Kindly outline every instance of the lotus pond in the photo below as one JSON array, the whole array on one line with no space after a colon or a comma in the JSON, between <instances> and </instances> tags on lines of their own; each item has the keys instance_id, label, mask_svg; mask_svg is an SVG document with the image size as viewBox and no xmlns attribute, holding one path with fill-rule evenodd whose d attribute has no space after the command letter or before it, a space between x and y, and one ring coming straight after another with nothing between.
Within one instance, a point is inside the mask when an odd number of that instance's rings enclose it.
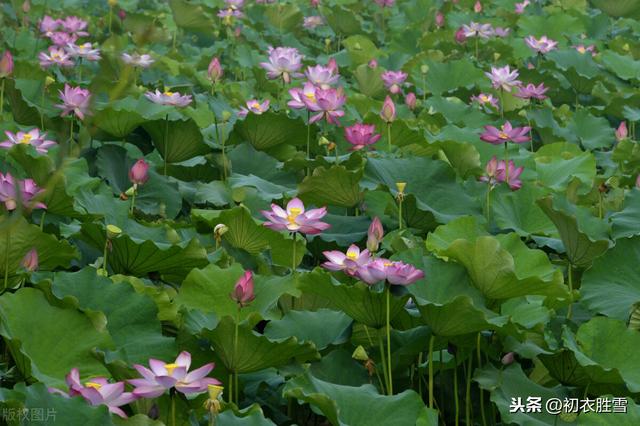
<instances>
[{"instance_id":1,"label":"lotus pond","mask_svg":"<svg viewBox=\"0 0 640 426\"><path fill-rule=\"evenodd\" d=\"M640 0L108 0L4 0L0 10L0 423L62 425L341 425L640 425L640 152L635 125L640 119Z\"/></svg>"}]
</instances>

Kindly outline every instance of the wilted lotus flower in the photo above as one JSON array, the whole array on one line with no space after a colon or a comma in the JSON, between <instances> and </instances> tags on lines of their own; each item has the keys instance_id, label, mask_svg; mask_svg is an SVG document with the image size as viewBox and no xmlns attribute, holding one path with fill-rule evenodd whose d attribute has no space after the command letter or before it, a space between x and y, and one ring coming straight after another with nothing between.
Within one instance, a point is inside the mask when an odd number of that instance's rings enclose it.
<instances>
[{"instance_id":1,"label":"wilted lotus flower","mask_svg":"<svg viewBox=\"0 0 640 426\"><path fill-rule=\"evenodd\" d=\"M91 43L85 43L81 45L76 45L72 43L68 43L66 50L73 57L85 59L89 61L97 61L101 59L100 54L100 50L96 48L94 49Z\"/></svg>"},{"instance_id":2,"label":"wilted lotus flower","mask_svg":"<svg viewBox=\"0 0 640 426\"><path fill-rule=\"evenodd\" d=\"M18 206L18 200L20 200L25 209L46 208L45 204L41 202L32 203L32 199L45 191L39 188L32 179L19 180L14 178L8 171L4 176L0 171L0 202L5 203L5 208L9 211L15 210Z\"/></svg>"},{"instance_id":3,"label":"wilted lotus flower","mask_svg":"<svg viewBox=\"0 0 640 426\"><path fill-rule=\"evenodd\" d=\"M78 37L75 35L64 32L57 31L52 33L48 36L52 43L56 46L61 47L65 47L70 43L74 43L77 41Z\"/></svg>"},{"instance_id":4,"label":"wilted lotus flower","mask_svg":"<svg viewBox=\"0 0 640 426\"><path fill-rule=\"evenodd\" d=\"M440 11L437 11L435 17L435 23L438 28L439 28L443 27L445 22L445 18L444 14Z\"/></svg>"},{"instance_id":5,"label":"wilted lotus flower","mask_svg":"<svg viewBox=\"0 0 640 426\"><path fill-rule=\"evenodd\" d=\"M82 396L90 405L95 406L103 405L107 406L109 411L123 418L127 418L126 414L120 407L135 401L139 397L129 392L124 392L125 386L124 382L109 383L107 379L103 377L95 377L82 384L80 380L79 370L75 367L66 377L66 381L69 387L69 394L65 393L55 388L48 388L49 392L66 397Z\"/></svg>"},{"instance_id":6,"label":"wilted lotus flower","mask_svg":"<svg viewBox=\"0 0 640 426\"><path fill-rule=\"evenodd\" d=\"M124 53L120 56L125 64L135 66L133 67L147 68L152 65L155 61L150 55L146 54L141 55L137 53L130 54Z\"/></svg>"},{"instance_id":7,"label":"wilted lotus flower","mask_svg":"<svg viewBox=\"0 0 640 426\"><path fill-rule=\"evenodd\" d=\"M411 92L406 95L405 99L405 103L410 110L414 110L416 106L417 100L415 93Z\"/></svg>"},{"instance_id":8,"label":"wilted lotus flower","mask_svg":"<svg viewBox=\"0 0 640 426\"><path fill-rule=\"evenodd\" d=\"M535 52L543 54L547 53L557 48L558 42L550 39L543 35L540 39L537 39L533 36L529 36L524 39L526 44Z\"/></svg>"},{"instance_id":9,"label":"wilted lotus flower","mask_svg":"<svg viewBox=\"0 0 640 426\"><path fill-rule=\"evenodd\" d=\"M35 247L28 252L27 252L22 261L21 264L27 271L32 272L37 271L39 264L38 253Z\"/></svg>"},{"instance_id":10,"label":"wilted lotus flower","mask_svg":"<svg viewBox=\"0 0 640 426\"><path fill-rule=\"evenodd\" d=\"M0 59L0 78L4 78L9 77L12 73L14 68L14 64L12 55L10 51L6 50Z\"/></svg>"},{"instance_id":11,"label":"wilted lotus flower","mask_svg":"<svg viewBox=\"0 0 640 426\"><path fill-rule=\"evenodd\" d=\"M518 87L518 91L514 96L524 99L534 99L543 100L547 98L545 94L547 92L548 88L544 86L544 83L541 83L537 86L531 83L530 83L525 86Z\"/></svg>"},{"instance_id":12,"label":"wilted lotus flower","mask_svg":"<svg viewBox=\"0 0 640 426\"><path fill-rule=\"evenodd\" d=\"M511 123L508 121L502 125L500 129L490 125L484 126L485 130L480 137L483 141L496 145L509 142L520 143L528 142L530 139L528 135L531 129L529 126L519 127L512 127Z\"/></svg>"},{"instance_id":13,"label":"wilted lotus flower","mask_svg":"<svg viewBox=\"0 0 640 426\"><path fill-rule=\"evenodd\" d=\"M616 139L619 141L627 138L628 134L628 130L627 128L626 121L622 121L619 125L615 132Z\"/></svg>"},{"instance_id":14,"label":"wilted lotus flower","mask_svg":"<svg viewBox=\"0 0 640 426\"><path fill-rule=\"evenodd\" d=\"M395 105L392 100L388 95L383 104L380 114L381 117L385 122L390 123L394 121L396 117Z\"/></svg>"},{"instance_id":15,"label":"wilted lotus flower","mask_svg":"<svg viewBox=\"0 0 640 426\"><path fill-rule=\"evenodd\" d=\"M517 14L521 14L523 13L525 8L530 4L530 0L524 0L523 2L515 4L515 13Z\"/></svg>"},{"instance_id":16,"label":"wilted lotus flower","mask_svg":"<svg viewBox=\"0 0 640 426\"><path fill-rule=\"evenodd\" d=\"M149 164L143 159L139 159L131 168L128 175L130 180L132 184L137 185L142 185L148 181L149 175L148 177Z\"/></svg>"},{"instance_id":17,"label":"wilted lotus flower","mask_svg":"<svg viewBox=\"0 0 640 426\"><path fill-rule=\"evenodd\" d=\"M379 5L379 6L383 8L387 7L391 7L395 4L395 0L375 0L375 3Z\"/></svg>"},{"instance_id":18,"label":"wilted lotus flower","mask_svg":"<svg viewBox=\"0 0 640 426\"><path fill-rule=\"evenodd\" d=\"M284 47L276 47L278 48L269 47L268 53L269 55L268 62L259 63L261 67L267 70L267 77L270 79L282 78L285 83L289 83L291 81L291 77L298 78L303 76L297 72L302 66L302 57L296 48Z\"/></svg>"},{"instance_id":19,"label":"wilted lotus flower","mask_svg":"<svg viewBox=\"0 0 640 426\"><path fill-rule=\"evenodd\" d=\"M188 372L191 364L191 354L183 350L173 363L166 363L162 361L154 359L149 360L150 369L138 364L132 365L144 378L128 380L128 382L134 386L133 394L138 397L149 398L155 398L165 393L165 391L173 388L177 391L186 395L196 393L200 393L207 390L208 385L220 385L219 381L213 378L206 377L214 367L214 363L207 364L191 372Z\"/></svg>"},{"instance_id":20,"label":"wilted lotus flower","mask_svg":"<svg viewBox=\"0 0 640 426\"><path fill-rule=\"evenodd\" d=\"M313 123L324 118L328 123L340 126L339 117L344 116L344 111L341 109L346 100L342 87L337 88L339 89L328 88L330 89L322 89L318 88L315 93L316 99L315 103L305 98L303 100L310 111L319 112L319 113L311 116L309 123Z\"/></svg>"},{"instance_id":21,"label":"wilted lotus flower","mask_svg":"<svg viewBox=\"0 0 640 426\"><path fill-rule=\"evenodd\" d=\"M392 94L396 94L401 91L401 87L407 77L407 74L401 71L385 71L381 76L382 79L385 86L390 92Z\"/></svg>"},{"instance_id":22,"label":"wilted lotus flower","mask_svg":"<svg viewBox=\"0 0 640 426\"><path fill-rule=\"evenodd\" d=\"M237 302L240 307L246 306L255 299L253 277L252 271L245 271L245 273L239 278L234 287L234 291L230 293L231 299Z\"/></svg>"},{"instance_id":23,"label":"wilted lotus flower","mask_svg":"<svg viewBox=\"0 0 640 426\"><path fill-rule=\"evenodd\" d=\"M514 162L511 160L508 161L508 180L504 160L501 160L498 165L496 174L496 178L498 182L506 182L512 190L517 190L521 188L522 184L519 178L523 171L523 167L516 168Z\"/></svg>"},{"instance_id":24,"label":"wilted lotus flower","mask_svg":"<svg viewBox=\"0 0 640 426\"><path fill-rule=\"evenodd\" d=\"M519 74L516 69L513 70L512 71L508 65L504 67L492 67L490 73L485 71L485 75L491 79L493 88L498 89L502 89L510 93L512 87L520 85L521 81L517 80Z\"/></svg>"},{"instance_id":25,"label":"wilted lotus flower","mask_svg":"<svg viewBox=\"0 0 640 426\"><path fill-rule=\"evenodd\" d=\"M481 2L478 0L476 0L475 4L474 5L474 11L477 13L481 13L483 8Z\"/></svg>"},{"instance_id":26,"label":"wilted lotus flower","mask_svg":"<svg viewBox=\"0 0 640 426\"><path fill-rule=\"evenodd\" d=\"M61 116L65 116L71 113L75 113L75 115L81 119L84 119L86 113L87 115L91 98L91 94L88 90L77 87L72 87L65 83L64 92L59 90L59 96L63 103L55 106L63 110Z\"/></svg>"},{"instance_id":27,"label":"wilted lotus flower","mask_svg":"<svg viewBox=\"0 0 640 426\"><path fill-rule=\"evenodd\" d=\"M462 25L463 34L465 38L477 37L484 38L488 38L492 36L494 32L492 25L488 23L486 24L481 24L473 21L468 24Z\"/></svg>"},{"instance_id":28,"label":"wilted lotus flower","mask_svg":"<svg viewBox=\"0 0 640 426\"><path fill-rule=\"evenodd\" d=\"M218 58L217 57L213 57L208 67L207 73L209 78L213 83L217 82L222 79L224 73Z\"/></svg>"},{"instance_id":29,"label":"wilted lotus flower","mask_svg":"<svg viewBox=\"0 0 640 426\"><path fill-rule=\"evenodd\" d=\"M590 52L592 56L595 56L597 52L596 53L596 49L595 45L593 45L585 46L584 44L580 44L572 47L577 50L579 53L584 54L588 52Z\"/></svg>"},{"instance_id":30,"label":"wilted lotus flower","mask_svg":"<svg viewBox=\"0 0 640 426\"><path fill-rule=\"evenodd\" d=\"M178 92L173 92L169 91L161 92L156 89L155 92L148 91L150 92L145 93L145 97L151 101L157 104L164 105L169 105L179 107L185 107L189 105L192 101L192 95L182 95Z\"/></svg>"},{"instance_id":31,"label":"wilted lotus flower","mask_svg":"<svg viewBox=\"0 0 640 426\"><path fill-rule=\"evenodd\" d=\"M338 81L339 75L335 73L334 69L327 66L319 65L311 67L307 67L305 74L309 82L323 89L327 89Z\"/></svg>"},{"instance_id":32,"label":"wilted lotus flower","mask_svg":"<svg viewBox=\"0 0 640 426\"><path fill-rule=\"evenodd\" d=\"M70 34L73 34L80 37L87 36L90 34L83 30L85 30L88 24L87 22L75 16L69 16L60 22L64 30L65 31Z\"/></svg>"},{"instance_id":33,"label":"wilted lotus flower","mask_svg":"<svg viewBox=\"0 0 640 426\"><path fill-rule=\"evenodd\" d=\"M322 267L331 271L344 271L347 275L354 276L359 268L367 264L370 260L370 255L368 250L361 251L354 243L347 250L346 254L336 250L332 251L324 251L323 254L329 261L322 263Z\"/></svg>"},{"instance_id":34,"label":"wilted lotus flower","mask_svg":"<svg viewBox=\"0 0 640 426\"><path fill-rule=\"evenodd\" d=\"M253 99L246 102L246 108L242 107L238 113L238 116L243 117L243 118L247 116L249 112L259 115L263 114L264 112L268 111L270 103L268 99L263 101L261 104L257 99Z\"/></svg>"},{"instance_id":35,"label":"wilted lotus flower","mask_svg":"<svg viewBox=\"0 0 640 426\"><path fill-rule=\"evenodd\" d=\"M381 136L380 134L375 134L375 125L370 125L358 123L345 128L345 136L347 140L352 146L349 150L356 151L362 149L373 144L379 140Z\"/></svg>"},{"instance_id":36,"label":"wilted lotus flower","mask_svg":"<svg viewBox=\"0 0 640 426\"><path fill-rule=\"evenodd\" d=\"M304 205L300 199L294 198L286 205L286 210L275 204L271 204L271 211L261 211L262 215L269 220L263 225L277 231L281 231L286 230L292 232L298 232L311 235L320 233L330 227L330 225L319 220L327 214L326 207L305 211Z\"/></svg>"},{"instance_id":37,"label":"wilted lotus flower","mask_svg":"<svg viewBox=\"0 0 640 426\"><path fill-rule=\"evenodd\" d=\"M311 16L307 17L304 17L303 22L303 27L307 29L313 29L319 26L324 24L324 19L320 16Z\"/></svg>"},{"instance_id":38,"label":"wilted lotus flower","mask_svg":"<svg viewBox=\"0 0 640 426\"><path fill-rule=\"evenodd\" d=\"M0 143L0 147L10 149L13 145L25 144L33 146L37 152L44 154L50 148L56 144L54 141L46 140L46 133L40 134L39 129L33 129L27 132L17 132L17 134L7 131L5 133L9 139Z\"/></svg>"},{"instance_id":39,"label":"wilted lotus flower","mask_svg":"<svg viewBox=\"0 0 640 426\"><path fill-rule=\"evenodd\" d=\"M493 94L489 94L481 93L479 95L475 96L473 96L470 98L472 102L476 102L480 105L484 106L485 105L489 105L498 108L498 100Z\"/></svg>"},{"instance_id":40,"label":"wilted lotus flower","mask_svg":"<svg viewBox=\"0 0 640 426\"><path fill-rule=\"evenodd\" d=\"M458 29L455 34L455 41L460 44L461 44L465 43L467 38L465 34L466 32L463 26Z\"/></svg>"},{"instance_id":41,"label":"wilted lotus flower","mask_svg":"<svg viewBox=\"0 0 640 426\"><path fill-rule=\"evenodd\" d=\"M46 52L40 52L38 56L41 67L45 69L53 65L56 65L62 67L70 67L74 65L73 61L71 60L69 55L64 49L51 46L48 53Z\"/></svg>"},{"instance_id":42,"label":"wilted lotus flower","mask_svg":"<svg viewBox=\"0 0 640 426\"><path fill-rule=\"evenodd\" d=\"M308 105L312 105L313 108L317 108L316 88L314 84L310 82L306 82L302 88L293 88L288 91L293 99L286 104L290 107L296 109L308 108L310 110L317 110L315 109L310 109Z\"/></svg>"},{"instance_id":43,"label":"wilted lotus flower","mask_svg":"<svg viewBox=\"0 0 640 426\"><path fill-rule=\"evenodd\" d=\"M375 216L368 229L367 236L367 249L372 253L378 252L380 242L381 242L384 236L384 230L381 222L378 217Z\"/></svg>"}]
</instances>

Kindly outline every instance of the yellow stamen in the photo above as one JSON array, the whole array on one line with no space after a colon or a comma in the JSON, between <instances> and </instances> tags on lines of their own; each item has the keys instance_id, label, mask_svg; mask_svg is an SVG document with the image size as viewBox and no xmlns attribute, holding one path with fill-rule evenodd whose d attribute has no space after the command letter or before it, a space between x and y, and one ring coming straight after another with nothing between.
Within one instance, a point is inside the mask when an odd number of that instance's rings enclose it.
<instances>
[{"instance_id":1,"label":"yellow stamen","mask_svg":"<svg viewBox=\"0 0 640 426\"><path fill-rule=\"evenodd\" d=\"M357 259L357 254L355 252L351 251L347 251L346 255L349 259L353 260Z\"/></svg>"},{"instance_id":2,"label":"yellow stamen","mask_svg":"<svg viewBox=\"0 0 640 426\"><path fill-rule=\"evenodd\" d=\"M583 54L587 51L586 50L584 46L579 46L577 49L578 52L582 54Z\"/></svg>"},{"instance_id":3,"label":"yellow stamen","mask_svg":"<svg viewBox=\"0 0 640 426\"><path fill-rule=\"evenodd\" d=\"M165 91L164 94L165 95L170 97L174 95L174 93L170 91Z\"/></svg>"},{"instance_id":4,"label":"yellow stamen","mask_svg":"<svg viewBox=\"0 0 640 426\"><path fill-rule=\"evenodd\" d=\"M300 215L302 211L302 209L298 208L291 208L288 216L288 220L290 224L295 224L295 221L298 215Z\"/></svg>"},{"instance_id":5,"label":"yellow stamen","mask_svg":"<svg viewBox=\"0 0 640 426\"><path fill-rule=\"evenodd\" d=\"M304 95L304 96L311 100L315 101L316 97L315 99L315 94L313 93L307 93L305 94Z\"/></svg>"},{"instance_id":6,"label":"yellow stamen","mask_svg":"<svg viewBox=\"0 0 640 426\"><path fill-rule=\"evenodd\" d=\"M489 101L488 97L485 95L481 95L480 98L481 102L485 103Z\"/></svg>"},{"instance_id":7,"label":"yellow stamen","mask_svg":"<svg viewBox=\"0 0 640 426\"><path fill-rule=\"evenodd\" d=\"M34 137L32 135L27 133L28 134L24 134L22 138L20 139L20 143L25 144L29 144L31 139Z\"/></svg>"},{"instance_id":8,"label":"yellow stamen","mask_svg":"<svg viewBox=\"0 0 640 426\"><path fill-rule=\"evenodd\" d=\"M509 137L505 132L501 131L500 131L498 135L500 139L506 140L510 138Z\"/></svg>"},{"instance_id":9,"label":"yellow stamen","mask_svg":"<svg viewBox=\"0 0 640 426\"><path fill-rule=\"evenodd\" d=\"M171 364L167 364L164 366L167 371L167 372L170 377L173 373L174 369L175 369L180 366L176 365L178 364L172 363Z\"/></svg>"},{"instance_id":10,"label":"yellow stamen","mask_svg":"<svg viewBox=\"0 0 640 426\"><path fill-rule=\"evenodd\" d=\"M261 106L258 102L255 102L251 104L250 107L255 109L259 111L262 111L262 107Z\"/></svg>"},{"instance_id":11,"label":"yellow stamen","mask_svg":"<svg viewBox=\"0 0 640 426\"><path fill-rule=\"evenodd\" d=\"M103 386L101 384L94 382L86 382L85 385L85 387L97 389L99 389Z\"/></svg>"}]
</instances>

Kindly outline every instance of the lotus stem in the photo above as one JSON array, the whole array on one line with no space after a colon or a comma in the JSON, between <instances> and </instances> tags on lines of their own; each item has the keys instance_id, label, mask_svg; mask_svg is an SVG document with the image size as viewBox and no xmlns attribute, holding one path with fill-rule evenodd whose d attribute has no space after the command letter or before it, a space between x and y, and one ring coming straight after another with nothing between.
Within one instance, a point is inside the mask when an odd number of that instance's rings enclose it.
<instances>
[{"instance_id":1,"label":"lotus stem","mask_svg":"<svg viewBox=\"0 0 640 426\"><path fill-rule=\"evenodd\" d=\"M501 118L504 118L504 90L501 86L500 88L500 110Z\"/></svg>"},{"instance_id":2,"label":"lotus stem","mask_svg":"<svg viewBox=\"0 0 640 426\"><path fill-rule=\"evenodd\" d=\"M567 313L567 319L571 319L572 315L573 294L573 290L572 265L573 264L569 263L567 271L568 279L568 283L570 294L569 300L570 302Z\"/></svg>"},{"instance_id":3,"label":"lotus stem","mask_svg":"<svg viewBox=\"0 0 640 426\"><path fill-rule=\"evenodd\" d=\"M42 210L42 213L40 221L40 230L42 231L44 227L45 220L46 214L46 210Z\"/></svg>"},{"instance_id":4,"label":"lotus stem","mask_svg":"<svg viewBox=\"0 0 640 426\"><path fill-rule=\"evenodd\" d=\"M168 137L168 114L166 114L165 121L165 128L164 149L164 166L163 175L166 176L167 174L167 165L168 159L167 161L168 149L169 142Z\"/></svg>"},{"instance_id":5,"label":"lotus stem","mask_svg":"<svg viewBox=\"0 0 640 426\"><path fill-rule=\"evenodd\" d=\"M390 315L390 284L386 283L386 327L387 349L387 367L389 379L388 389L388 395L393 395L393 378L392 373L391 352Z\"/></svg>"},{"instance_id":6,"label":"lotus stem","mask_svg":"<svg viewBox=\"0 0 640 426\"><path fill-rule=\"evenodd\" d=\"M459 399L458 390L457 359L457 354L454 354L454 385L455 407L455 425L458 426L459 424Z\"/></svg>"},{"instance_id":7,"label":"lotus stem","mask_svg":"<svg viewBox=\"0 0 640 426\"><path fill-rule=\"evenodd\" d=\"M4 272L4 285L2 291L6 290L8 286L9 266L9 261L10 245L11 241L10 237L11 229L9 226L7 229L5 249L6 249L5 255Z\"/></svg>"},{"instance_id":8,"label":"lotus stem","mask_svg":"<svg viewBox=\"0 0 640 426\"><path fill-rule=\"evenodd\" d=\"M226 165L226 155L224 142L222 140L221 136L219 132L219 128L218 123L217 116L214 112L214 117L215 133L218 140L222 148L222 161L223 177L223 181L226 181L227 176Z\"/></svg>"},{"instance_id":9,"label":"lotus stem","mask_svg":"<svg viewBox=\"0 0 640 426\"><path fill-rule=\"evenodd\" d=\"M45 101L46 83L43 87L41 99L41 108L40 117L41 125L41 129L44 130L44 105Z\"/></svg>"},{"instance_id":10,"label":"lotus stem","mask_svg":"<svg viewBox=\"0 0 640 426\"><path fill-rule=\"evenodd\" d=\"M107 264L108 256L108 251L109 239L107 236L106 238L103 253L103 262L102 267L105 276L108 276Z\"/></svg>"},{"instance_id":11,"label":"lotus stem","mask_svg":"<svg viewBox=\"0 0 640 426\"><path fill-rule=\"evenodd\" d=\"M476 36L475 39L475 57L478 62L479 62L479 49L478 45L479 43L478 38L480 37Z\"/></svg>"},{"instance_id":12,"label":"lotus stem","mask_svg":"<svg viewBox=\"0 0 640 426\"><path fill-rule=\"evenodd\" d=\"M604 212L603 211L603 193L599 191L598 192L599 201L598 204L598 215L600 219L603 219Z\"/></svg>"},{"instance_id":13,"label":"lotus stem","mask_svg":"<svg viewBox=\"0 0 640 426\"><path fill-rule=\"evenodd\" d=\"M5 82L5 78L1 78L2 81L0 85L0 117L1 117L3 113L4 103L4 94Z\"/></svg>"},{"instance_id":14,"label":"lotus stem","mask_svg":"<svg viewBox=\"0 0 640 426\"><path fill-rule=\"evenodd\" d=\"M132 196L130 208L130 213L133 217L134 211L135 199L137 190L134 190Z\"/></svg>"},{"instance_id":15,"label":"lotus stem","mask_svg":"<svg viewBox=\"0 0 640 426\"><path fill-rule=\"evenodd\" d=\"M171 403L171 422L172 426L176 426L176 409L175 405L176 405L175 401L176 397L174 388L172 388L170 393Z\"/></svg>"},{"instance_id":16,"label":"lotus stem","mask_svg":"<svg viewBox=\"0 0 640 426\"><path fill-rule=\"evenodd\" d=\"M112 30L112 20L113 10L113 6L110 6L109 9L108 29L108 33L111 34Z\"/></svg>"},{"instance_id":17,"label":"lotus stem","mask_svg":"<svg viewBox=\"0 0 640 426\"><path fill-rule=\"evenodd\" d=\"M487 224L489 224L491 220L491 194L493 187L492 185L488 185L486 196L486 214Z\"/></svg>"},{"instance_id":18,"label":"lotus stem","mask_svg":"<svg viewBox=\"0 0 640 426\"><path fill-rule=\"evenodd\" d=\"M398 202L399 210L398 215L398 219L399 223L398 225L398 229L401 230L403 229L403 215L402 211L403 197L399 197Z\"/></svg>"},{"instance_id":19,"label":"lotus stem","mask_svg":"<svg viewBox=\"0 0 640 426\"><path fill-rule=\"evenodd\" d=\"M230 372L228 381L229 383L229 390L228 403L233 403L233 384L234 382L233 377L233 373Z\"/></svg>"},{"instance_id":20,"label":"lotus stem","mask_svg":"<svg viewBox=\"0 0 640 426\"><path fill-rule=\"evenodd\" d=\"M307 110L307 144L306 149L307 147L306 156L307 162L311 161L310 160L310 112L311 111ZM308 163L306 173L307 177L310 173L310 168Z\"/></svg>"},{"instance_id":21,"label":"lotus stem","mask_svg":"<svg viewBox=\"0 0 640 426\"><path fill-rule=\"evenodd\" d=\"M504 144L505 172L505 181L508 185L509 179L509 161L508 144L506 141Z\"/></svg>"},{"instance_id":22,"label":"lotus stem","mask_svg":"<svg viewBox=\"0 0 640 426\"><path fill-rule=\"evenodd\" d=\"M296 272L296 264L297 259L296 255L297 247L296 248L297 233L293 232L293 237L292 258L292 276L294 276L295 278ZM295 310L295 298L292 294L291 297L291 310Z\"/></svg>"},{"instance_id":23,"label":"lotus stem","mask_svg":"<svg viewBox=\"0 0 640 426\"><path fill-rule=\"evenodd\" d=\"M390 152L391 150L391 122L388 122L387 125L388 144L388 148Z\"/></svg>"},{"instance_id":24,"label":"lotus stem","mask_svg":"<svg viewBox=\"0 0 640 426\"><path fill-rule=\"evenodd\" d=\"M381 361L383 368L383 374L385 381L385 389L383 389L383 393L388 393L389 385L389 377L387 371L387 365L384 347L383 344L382 334L379 331L378 334L379 351L381 356Z\"/></svg>"},{"instance_id":25,"label":"lotus stem","mask_svg":"<svg viewBox=\"0 0 640 426\"><path fill-rule=\"evenodd\" d=\"M233 367L234 365L233 371L235 383L235 398L236 404L238 401L238 386L237 388L238 378L237 366L238 362L237 360L238 350L238 341L239 327L241 307L242 306L238 305L236 315L235 327L234 336L234 342L233 363Z\"/></svg>"},{"instance_id":26,"label":"lotus stem","mask_svg":"<svg viewBox=\"0 0 640 426\"><path fill-rule=\"evenodd\" d=\"M466 373L466 382L465 405L465 425L471 425L471 377L473 362L473 357L474 356L470 355L467 369Z\"/></svg>"},{"instance_id":27,"label":"lotus stem","mask_svg":"<svg viewBox=\"0 0 640 426\"><path fill-rule=\"evenodd\" d=\"M429 342L428 375L429 373L428 380L429 402L429 408L433 408L434 396L434 390L433 383L434 385L433 366L433 349L435 338L435 336L432 332ZM440 359L440 364L442 361Z\"/></svg>"},{"instance_id":28,"label":"lotus stem","mask_svg":"<svg viewBox=\"0 0 640 426\"><path fill-rule=\"evenodd\" d=\"M480 407L482 422L482 426L486 426L486 417L484 403L484 391L479 387L480 397ZM477 351L477 355L478 369L482 365L481 348L481 333L479 332L477 336L477 343L476 347Z\"/></svg>"},{"instance_id":29,"label":"lotus stem","mask_svg":"<svg viewBox=\"0 0 640 426\"><path fill-rule=\"evenodd\" d=\"M418 377L418 392L421 400L423 400L422 380L422 376L420 367L422 363L423 359L423 353L422 350L419 354L418 359L418 367L417 371Z\"/></svg>"}]
</instances>

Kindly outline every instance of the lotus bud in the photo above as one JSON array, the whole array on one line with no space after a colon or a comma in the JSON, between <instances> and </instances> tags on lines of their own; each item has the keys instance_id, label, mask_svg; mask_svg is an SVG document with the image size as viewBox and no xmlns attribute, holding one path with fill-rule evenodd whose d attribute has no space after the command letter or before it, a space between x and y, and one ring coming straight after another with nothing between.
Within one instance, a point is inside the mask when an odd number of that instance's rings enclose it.
<instances>
[{"instance_id":1,"label":"lotus bud","mask_svg":"<svg viewBox=\"0 0 640 426\"><path fill-rule=\"evenodd\" d=\"M354 351L352 355L352 358L359 361L366 361L370 358L363 346L359 345Z\"/></svg>"},{"instance_id":2,"label":"lotus bud","mask_svg":"<svg viewBox=\"0 0 640 426\"><path fill-rule=\"evenodd\" d=\"M27 271L32 272L37 270L39 265L39 261L38 254L36 248L32 248L29 252L27 252L22 261L22 265Z\"/></svg>"},{"instance_id":3,"label":"lotus bud","mask_svg":"<svg viewBox=\"0 0 640 426\"><path fill-rule=\"evenodd\" d=\"M616 140L620 141L627 138L628 134L628 130L627 128L626 121L622 121L619 125L615 132Z\"/></svg>"},{"instance_id":4,"label":"lotus bud","mask_svg":"<svg viewBox=\"0 0 640 426\"><path fill-rule=\"evenodd\" d=\"M455 36L455 41L460 44L461 44L465 43L467 38L465 35L464 29L461 27L456 31Z\"/></svg>"},{"instance_id":5,"label":"lotus bud","mask_svg":"<svg viewBox=\"0 0 640 426\"><path fill-rule=\"evenodd\" d=\"M320 0L310 0L310 3L311 7L315 7L317 8L320 2Z\"/></svg>"},{"instance_id":6,"label":"lotus bud","mask_svg":"<svg viewBox=\"0 0 640 426\"><path fill-rule=\"evenodd\" d=\"M384 236L384 230L381 222L378 217L375 216L368 229L367 238L367 248L369 252L374 253L378 250L380 242L381 242Z\"/></svg>"},{"instance_id":7,"label":"lotus bud","mask_svg":"<svg viewBox=\"0 0 640 426\"><path fill-rule=\"evenodd\" d=\"M178 244L181 242L181 238L177 231L174 229L168 226L166 226L166 236L168 241L173 244Z\"/></svg>"},{"instance_id":8,"label":"lotus bud","mask_svg":"<svg viewBox=\"0 0 640 426\"><path fill-rule=\"evenodd\" d=\"M123 21L124 21L126 17L126 12L123 10L121 9L118 11L118 15L122 22Z\"/></svg>"},{"instance_id":9,"label":"lotus bud","mask_svg":"<svg viewBox=\"0 0 640 426\"><path fill-rule=\"evenodd\" d=\"M377 60L374 58L375 59L371 59L368 63L368 66L372 69L373 69L377 68L378 64Z\"/></svg>"},{"instance_id":10,"label":"lotus bud","mask_svg":"<svg viewBox=\"0 0 640 426\"><path fill-rule=\"evenodd\" d=\"M223 74L223 70L220 63L218 57L213 57L208 67L208 75L209 79L213 82L217 82L218 81L222 78Z\"/></svg>"},{"instance_id":11,"label":"lotus bud","mask_svg":"<svg viewBox=\"0 0 640 426\"><path fill-rule=\"evenodd\" d=\"M635 184L636 187L640 189L640 174L639 174L636 179Z\"/></svg>"},{"instance_id":12,"label":"lotus bud","mask_svg":"<svg viewBox=\"0 0 640 426\"><path fill-rule=\"evenodd\" d=\"M408 93L405 99L405 103L408 107L410 110L414 110L416 106L416 100L417 102L416 96L413 92L409 92L411 93Z\"/></svg>"},{"instance_id":13,"label":"lotus bud","mask_svg":"<svg viewBox=\"0 0 640 426\"><path fill-rule=\"evenodd\" d=\"M444 25L445 19L444 15L442 12L438 11L435 16L435 23L438 28L440 28Z\"/></svg>"},{"instance_id":14,"label":"lotus bud","mask_svg":"<svg viewBox=\"0 0 640 426\"><path fill-rule=\"evenodd\" d=\"M514 352L509 352L502 357L501 362L503 365L507 366L511 364L515 361L515 357Z\"/></svg>"},{"instance_id":15,"label":"lotus bud","mask_svg":"<svg viewBox=\"0 0 640 426\"><path fill-rule=\"evenodd\" d=\"M383 104L382 111L381 109L380 116L385 122L390 123L394 121L396 117L396 112L395 105L388 94Z\"/></svg>"},{"instance_id":16,"label":"lotus bud","mask_svg":"<svg viewBox=\"0 0 640 426\"><path fill-rule=\"evenodd\" d=\"M122 234L122 229L115 225L111 224L108 224L106 228L107 234L107 238L111 240L116 238Z\"/></svg>"},{"instance_id":17,"label":"lotus bud","mask_svg":"<svg viewBox=\"0 0 640 426\"><path fill-rule=\"evenodd\" d=\"M327 64L327 68L328 68L335 73L337 73L338 69L338 65L334 57L330 58Z\"/></svg>"},{"instance_id":18,"label":"lotus bud","mask_svg":"<svg viewBox=\"0 0 640 426\"><path fill-rule=\"evenodd\" d=\"M31 9L31 5L29 0L25 0L22 5L22 9L23 13L27 14L29 13Z\"/></svg>"},{"instance_id":19,"label":"lotus bud","mask_svg":"<svg viewBox=\"0 0 640 426\"><path fill-rule=\"evenodd\" d=\"M475 4L474 5L474 11L477 13L481 13L483 8L481 2L478 0L477 0Z\"/></svg>"},{"instance_id":20,"label":"lotus bud","mask_svg":"<svg viewBox=\"0 0 640 426\"><path fill-rule=\"evenodd\" d=\"M9 77L13 72L14 64L12 55L9 50L5 51L0 59L0 78L4 78Z\"/></svg>"},{"instance_id":21,"label":"lotus bud","mask_svg":"<svg viewBox=\"0 0 640 426\"><path fill-rule=\"evenodd\" d=\"M143 159L139 159L131 168L129 172L129 177L130 181L134 184L135 189L137 189L137 185L143 185L148 180L149 176L148 177L149 164Z\"/></svg>"},{"instance_id":22,"label":"lotus bud","mask_svg":"<svg viewBox=\"0 0 640 426\"><path fill-rule=\"evenodd\" d=\"M255 299L253 277L252 271L245 271L245 273L239 278L234 287L234 290L230 294L230 298L238 303L239 306L242 307L246 306Z\"/></svg>"}]
</instances>

